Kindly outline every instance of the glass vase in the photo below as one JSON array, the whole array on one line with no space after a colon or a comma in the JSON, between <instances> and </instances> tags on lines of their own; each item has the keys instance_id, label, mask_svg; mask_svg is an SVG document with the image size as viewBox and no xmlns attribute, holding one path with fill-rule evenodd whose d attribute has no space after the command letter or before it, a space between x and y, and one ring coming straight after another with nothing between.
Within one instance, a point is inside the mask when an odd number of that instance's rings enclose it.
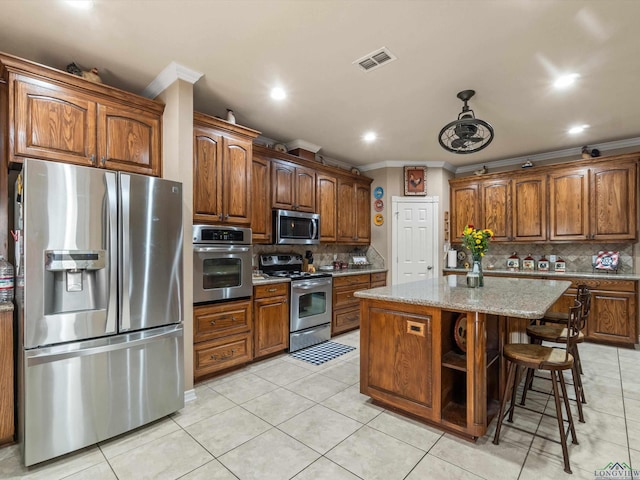
<instances>
[{"instance_id":1,"label":"glass vase","mask_svg":"<svg viewBox=\"0 0 640 480\"><path fill-rule=\"evenodd\" d=\"M478 286L482 288L484 284L483 279L482 260L482 256L479 254L473 254L472 257L473 261L473 265L472 270L473 272L478 274L479 279Z\"/></svg>"}]
</instances>

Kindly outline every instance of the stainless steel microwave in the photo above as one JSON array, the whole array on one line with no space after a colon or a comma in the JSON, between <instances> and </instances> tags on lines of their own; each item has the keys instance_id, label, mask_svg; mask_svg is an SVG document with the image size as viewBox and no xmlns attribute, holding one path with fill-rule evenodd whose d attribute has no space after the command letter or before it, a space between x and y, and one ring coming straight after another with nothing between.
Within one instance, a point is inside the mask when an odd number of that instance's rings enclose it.
<instances>
[{"instance_id":1,"label":"stainless steel microwave","mask_svg":"<svg viewBox=\"0 0 640 480\"><path fill-rule=\"evenodd\" d=\"M319 214L313 213L289 211L277 209L273 211L273 221L274 243L279 245L298 244L302 244L307 245L320 243L320 218Z\"/></svg>"}]
</instances>

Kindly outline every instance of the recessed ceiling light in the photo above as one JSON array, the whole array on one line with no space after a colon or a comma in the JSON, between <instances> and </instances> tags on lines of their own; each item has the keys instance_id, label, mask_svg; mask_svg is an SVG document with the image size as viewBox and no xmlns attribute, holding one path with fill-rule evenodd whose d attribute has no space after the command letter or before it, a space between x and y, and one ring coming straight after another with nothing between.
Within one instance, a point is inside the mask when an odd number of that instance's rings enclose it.
<instances>
[{"instance_id":1,"label":"recessed ceiling light","mask_svg":"<svg viewBox=\"0 0 640 480\"><path fill-rule=\"evenodd\" d=\"M571 73L569 74L563 75L556 79L554 83L554 87L561 89L566 88L572 85L580 76L579 74L575 73Z\"/></svg>"},{"instance_id":2,"label":"recessed ceiling light","mask_svg":"<svg viewBox=\"0 0 640 480\"><path fill-rule=\"evenodd\" d=\"M70 6L75 7L73 8L84 10L88 10L92 8L94 4L94 0L66 0L66 3Z\"/></svg>"},{"instance_id":3,"label":"recessed ceiling light","mask_svg":"<svg viewBox=\"0 0 640 480\"><path fill-rule=\"evenodd\" d=\"M283 88L279 87L276 87L271 90L271 98L275 100L282 100L286 98L286 93Z\"/></svg>"},{"instance_id":4,"label":"recessed ceiling light","mask_svg":"<svg viewBox=\"0 0 640 480\"><path fill-rule=\"evenodd\" d=\"M568 131L569 134L577 134L581 133L587 128L589 128L589 125L583 124L584 125L575 126L570 128Z\"/></svg>"},{"instance_id":5,"label":"recessed ceiling light","mask_svg":"<svg viewBox=\"0 0 640 480\"><path fill-rule=\"evenodd\" d=\"M370 143L371 142L375 141L377 138L377 136L375 132L368 132L363 135L363 140Z\"/></svg>"}]
</instances>

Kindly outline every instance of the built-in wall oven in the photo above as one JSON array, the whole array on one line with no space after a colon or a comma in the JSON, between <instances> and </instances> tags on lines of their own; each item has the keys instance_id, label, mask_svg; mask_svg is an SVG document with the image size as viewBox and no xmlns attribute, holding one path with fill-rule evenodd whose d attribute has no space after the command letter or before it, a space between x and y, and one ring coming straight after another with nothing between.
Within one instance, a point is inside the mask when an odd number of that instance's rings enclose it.
<instances>
[{"instance_id":1,"label":"built-in wall oven","mask_svg":"<svg viewBox=\"0 0 640 480\"><path fill-rule=\"evenodd\" d=\"M250 297L252 293L252 240L251 229L245 228L204 225L193 225L193 256L194 260L193 269L194 278L193 287L193 303L204 303L246 297Z\"/></svg>"},{"instance_id":2,"label":"built-in wall oven","mask_svg":"<svg viewBox=\"0 0 640 480\"><path fill-rule=\"evenodd\" d=\"M332 276L327 273L312 273L302 272L303 258L298 254L268 254L260 256L260 266L263 272L271 276L291 279L290 310L290 353L329 340L331 335L332 302Z\"/></svg>"}]
</instances>

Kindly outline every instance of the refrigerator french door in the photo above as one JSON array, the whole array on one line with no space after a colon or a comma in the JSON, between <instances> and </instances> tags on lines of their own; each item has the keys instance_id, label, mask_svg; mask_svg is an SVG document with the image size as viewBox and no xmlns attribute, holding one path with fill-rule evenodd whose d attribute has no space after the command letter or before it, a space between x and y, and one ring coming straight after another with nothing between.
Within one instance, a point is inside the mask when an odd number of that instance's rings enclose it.
<instances>
[{"instance_id":1,"label":"refrigerator french door","mask_svg":"<svg viewBox=\"0 0 640 480\"><path fill-rule=\"evenodd\" d=\"M162 417L184 407L183 372L182 192L180 183L144 176L37 160L26 159L18 182L22 182L16 204L16 228L21 231L23 253L17 272L25 279L16 283L20 353L18 377L19 439L27 466L101 441Z\"/></svg>"}]
</instances>

